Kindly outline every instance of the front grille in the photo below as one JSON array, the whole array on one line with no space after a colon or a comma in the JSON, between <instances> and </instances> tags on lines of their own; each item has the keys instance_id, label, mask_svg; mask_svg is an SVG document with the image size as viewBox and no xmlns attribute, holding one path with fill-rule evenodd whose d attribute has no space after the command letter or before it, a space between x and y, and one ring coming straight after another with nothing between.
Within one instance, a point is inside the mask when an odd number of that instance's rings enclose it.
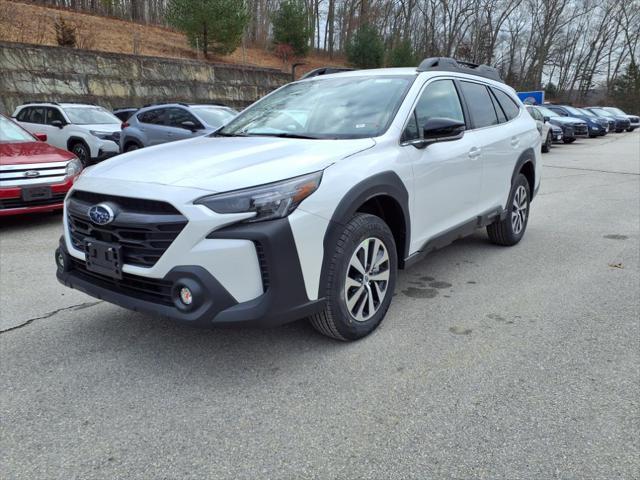
<instances>
[{"instance_id":1,"label":"front grille","mask_svg":"<svg viewBox=\"0 0 640 480\"><path fill-rule=\"evenodd\" d=\"M11 187L36 186L60 183L64 182L66 178L66 167L69 162L66 161L62 162L57 162L29 164L6 165L0 166L0 182L3 187Z\"/></svg>"},{"instance_id":2,"label":"front grille","mask_svg":"<svg viewBox=\"0 0 640 480\"><path fill-rule=\"evenodd\" d=\"M47 199L41 199L29 201L25 201L20 198L14 198L4 199L0 200L0 210L8 209L23 208L42 206L61 204L63 203L66 193L62 193L58 194L53 194L51 198Z\"/></svg>"},{"instance_id":3,"label":"front grille","mask_svg":"<svg viewBox=\"0 0 640 480\"><path fill-rule=\"evenodd\" d=\"M165 305L172 306L173 304L171 293L172 289L172 283L162 280L143 277L124 273L122 279L115 279L87 270L85 262L72 258L74 273L82 279L89 281L93 284L118 293L144 300Z\"/></svg>"},{"instance_id":4,"label":"front grille","mask_svg":"<svg viewBox=\"0 0 640 480\"><path fill-rule=\"evenodd\" d=\"M187 220L170 204L158 201L98 194L76 190L69 200L67 207L70 240L76 249L84 250L85 240L93 239L122 245L123 259L125 264L151 268L169 247L187 224ZM106 203L113 207L116 217L111 224L100 226L93 224L88 217L88 208L98 203Z\"/></svg>"},{"instance_id":5,"label":"front grille","mask_svg":"<svg viewBox=\"0 0 640 480\"><path fill-rule=\"evenodd\" d=\"M572 127L574 128L575 134L580 135L587 134L588 132L588 128L586 124L576 124Z\"/></svg>"}]
</instances>

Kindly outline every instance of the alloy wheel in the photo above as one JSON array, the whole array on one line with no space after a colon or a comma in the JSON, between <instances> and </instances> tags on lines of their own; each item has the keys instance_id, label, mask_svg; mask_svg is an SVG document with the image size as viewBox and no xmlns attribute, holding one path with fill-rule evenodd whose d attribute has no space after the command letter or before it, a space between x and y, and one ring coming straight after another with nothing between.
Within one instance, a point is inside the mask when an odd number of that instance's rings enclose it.
<instances>
[{"instance_id":1,"label":"alloy wheel","mask_svg":"<svg viewBox=\"0 0 640 480\"><path fill-rule=\"evenodd\" d=\"M390 264L388 251L384 243L379 238L371 237L361 242L357 247L351 258L347 269L345 285L345 298L347 309L354 320L361 322L369 320L378 310L382 304L388 290L390 274Z\"/></svg>"},{"instance_id":2,"label":"alloy wheel","mask_svg":"<svg viewBox=\"0 0 640 480\"><path fill-rule=\"evenodd\" d=\"M527 193L526 189L523 185L519 185L516 191L513 199L511 221L513 232L515 235L519 235L524 228L527 218L528 204Z\"/></svg>"}]
</instances>

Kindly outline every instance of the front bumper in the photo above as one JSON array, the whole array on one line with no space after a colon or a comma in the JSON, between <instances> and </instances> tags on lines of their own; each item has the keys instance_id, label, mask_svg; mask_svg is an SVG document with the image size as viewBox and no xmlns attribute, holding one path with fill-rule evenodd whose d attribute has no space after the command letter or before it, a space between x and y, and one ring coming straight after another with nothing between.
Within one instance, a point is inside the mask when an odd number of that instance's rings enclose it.
<instances>
[{"instance_id":1,"label":"front bumper","mask_svg":"<svg viewBox=\"0 0 640 480\"><path fill-rule=\"evenodd\" d=\"M219 280L206 269L198 265L185 265L175 266L161 278L152 278L124 272L123 280L116 280L88 271L83 260L69 254L66 242L61 238L56 254L58 280L66 286L82 291L90 295L135 311L166 317L193 325L206 326L247 324L252 325L275 326L299 319L321 310L324 305L324 299L308 300L303 276L292 231L287 218L255 224L239 224L217 230L208 235L208 239L243 239L253 241L259 251L260 265L264 290L262 294L248 301L238 302ZM180 301L179 292L183 285L189 287L193 293L194 302L188 308Z\"/></svg>"},{"instance_id":2,"label":"front bumper","mask_svg":"<svg viewBox=\"0 0 640 480\"><path fill-rule=\"evenodd\" d=\"M91 158L93 162L99 162L107 159L117 155L120 153L120 144L110 140L99 140L95 142L95 145L91 149Z\"/></svg>"},{"instance_id":3,"label":"front bumper","mask_svg":"<svg viewBox=\"0 0 640 480\"><path fill-rule=\"evenodd\" d=\"M22 201L22 186L12 187L0 188L0 216L9 216L33 213L53 211L62 209L65 196L73 184L73 179L69 179L64 182L52 184L32 185L35 186L51 186L52 196L50 199L33 201Z\"/></svg>"}]
</instances>

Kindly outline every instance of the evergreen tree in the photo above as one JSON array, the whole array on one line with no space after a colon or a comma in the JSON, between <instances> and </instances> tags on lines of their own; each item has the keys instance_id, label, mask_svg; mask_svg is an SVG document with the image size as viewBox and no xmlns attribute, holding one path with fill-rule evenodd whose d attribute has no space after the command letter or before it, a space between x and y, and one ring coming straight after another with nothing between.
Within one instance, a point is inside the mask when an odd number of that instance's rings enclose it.
<instances>
[{"instance_id":1,"label":"evergreen tree","mask_svg":"<svg viewBox=\"0 0 640 480\"><path fill-rule=\"evenodd\" d=\"M249 19L249 15L244 0L171 0L168 8L167 19L171 25L184 32L192 46L201 49L206 58L210 51L222 55L232 53L241 43L242 36Z\"/></svg>"},{"instance_id":2,"label":"evergreen tree","mask_svg":"<svg viewBox=\"0 0 640 480\"><path fill-rule=\"evenodd\" d=\"M628 66L626 72L622 75L613 83L612 96L617 106L626 112L626 113L640 115L640 69L637 63L633 59Z\"/></svg>"},{"instance_id":3,"label":"evergreen tree","mask_svg":"<svg viewBox=\"0 0 640 480\"><path fill-rule=\"evenodd\" d=\"M393 48L389 54L388 62L388 66L393 67L409 67L416 66L417 60L409 40L403 40Z\"/></svg>"},{"instance_id":4,"label":"evergreen tree","mask_svg":"<svg viewBox=\"0 0 640 480\"><path fill-rule=\"evenodd\" d=\"M279 45L287 45L291 47L294 53L299 56L305 56L308 52L310 31L308 25L308 19L307 10L305 4L302 0L284 0L272 18L274 44Z\"/></svg>"},{"instance_id":5,"label":"evergreen tree","mask_svg":"<svg viewBox=\"0 0 640 480\"><path fill-rule=\"evenodd\" d=\"M358 30L351 41L347 46L347 58L352 65L358 68L377 68L382 66L384 54L384 45L380 36L374 27L368 24L364 24Z\"/></svg>"}]
</instances>

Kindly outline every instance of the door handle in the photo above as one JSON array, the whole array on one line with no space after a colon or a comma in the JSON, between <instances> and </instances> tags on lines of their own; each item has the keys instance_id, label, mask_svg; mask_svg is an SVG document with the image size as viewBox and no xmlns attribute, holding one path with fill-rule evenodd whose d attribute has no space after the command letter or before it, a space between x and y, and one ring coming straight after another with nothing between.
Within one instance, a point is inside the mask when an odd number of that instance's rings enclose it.
<instances>
[{"instance_id":1,"label":"door handle","mask_svg":"<svg viewBox=\"0 0 640 480\"><path fill-rule=\"evenodd\" d=\"M474 160L478 158L481 154L481 149L478 147L472 147L468 154L469 158Z\"/></svg>"}]
</instances>

